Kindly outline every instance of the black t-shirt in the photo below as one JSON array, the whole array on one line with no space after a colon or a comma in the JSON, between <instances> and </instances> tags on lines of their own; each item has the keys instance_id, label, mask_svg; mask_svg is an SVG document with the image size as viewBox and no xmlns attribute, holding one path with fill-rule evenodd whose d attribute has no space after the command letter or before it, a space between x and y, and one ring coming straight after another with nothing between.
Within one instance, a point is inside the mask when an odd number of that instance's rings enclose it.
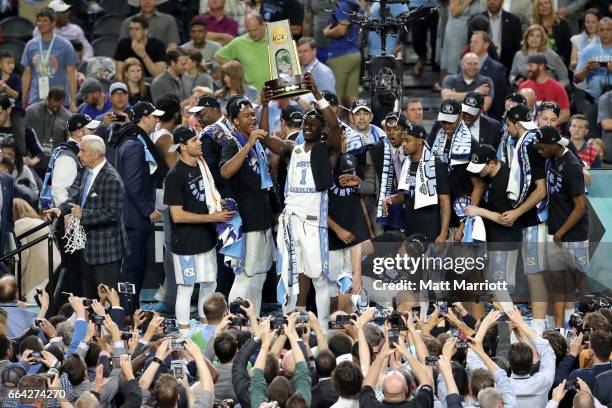
<instances>
[{"instance_id":1,"label":"black t-shirt","mask_svg":"<svg viewBox=\"0 0 612 408\"><path fill-rule=\"evenodd\" d=\"M145 77L152 77L153 75L149 72L141 58L137 56L131 46L132 40L128 37L119 40L116 49L114 57L115 61L124 61L129 57L137 58L141 63L143 65ZM151 37L150 36L144 49L153 62L166 61L166 48L164 44L161 40Z\"/></svg>"},{"instance_id":2,"label":"black t-shirt","mask_svg":"<svg viewBox=\"0 0 612 408\"><path fill-rule=\"evenodd\" d=\"M501 162L501 168L493 178L486 178L487 187L483 196L481 207L490 211L497 213L503 213L512 209L512 204L507 195L507 189L510 173L509 167L505 164ZM517 249L522 239L521 225L517 222L511 227L506 227L483 217L486 231L486 239L487 243L496 243L489 248L496 250L512 250Z\"/></svg>"},{"instance_id":3,"label":"black t-shirt","mask_svg":"<svg viewBox=\"0 0 612 408\"><path fill-rule=\"evenodd\" d=\"M369 237L368 225L362 208L358 191L354 188L344 188L340 186L339 180L342 158L339 158L334 174L334 181L333 185L328 191L329 204L328 211L329 217L342 227L350 232L355 236L355 240L348 245L339 239L333 230L329 229L329 250L336 250L346 248L355 245L368 239ZM357 160L351 155L346 153L342 156L351 156L354 163Z\"/></svg>"},{"instance_id":4,"label":"black t-shirt","mask_svg":"<svg viewBox=\"0 0 612 408\"><path fill-rule=\"evenodd\" d=\"M537 151L537 143L533 143L528 146L528 155L532 176L531 182L526 197L527 198L535 191L536 187L535 181L545 179L546 175L545 168L545 160ZM537 225L541 223L538 219L537 214L537 206L524 213L519 219L522 227L528 227ZM582 175L582 170L580 170L580 174ZM516 155L519 152L515 152Z\"/></svg>"},{"instance_id":5,"label":"black t-shirt","mask_svg":"<svg viewBox=\"0 0 612 408\"><path fill-rule=\"evenodd\" d=\"M433 242L440 233L441 225L440 208L439 204L424 207L414 210L415 196L415 189L416 179L419 162L414 161L410 163L410 178L409 183L410 187L409 191L404 191L405 197L405 236L408 237L416 233L420 233L425 235L429 242ZM447 168L441 161L435 158L436 186L438 195L449 195L450 191Z\"/></svg>"},{"instance_id":6,"label":"black t-shirt","mask_svg":"<svg viewBox=\"0 0 612 408\"><path fill-rule=\"evenodd\" d=\"M302 25L304 16L304 7L296 0L264 0L261 4L260 13L264 20L268 22L271 22L288 19L290 20L290 25Z\"/></svg>"},{"instance_id":7,"label":"black t-shirt","mask_svg":"<svg viewBox=\"0 0 612 408\"><path fill-rule=\"evenodd\" d=\"M246 157L237 173L227 182L229 195L235 199L238 205L238 210L242 219L242 227L244 232L258 231L265 230L271 227L273 223L273 213L270 198L270 191L261 189L261 181L259 171L258 163L254 155L251 157ZM241 149L235 140L230 140L222 147L219 168L234 157Z\"/></svg>"},{"instance_id":8,"label":"black t-shirt","mask_svg":"<svg viewBox=\"0 0 612 408\"><path fill-rule=\"evenodd\" d=\"M169 206L181 206L185 211L197 214L208 214L203 178L198 165L192 167L180 160L176 164L168 173L165 180L164 203ZM176 223L171 219L171 252L180 255L194 255L206 252L213 248L216 243L216 236L215 223Z\"/></svg>"},{"instance_id":9,"label":"black t-shirt","mask_svg":"<svg viewBox=\"0 0 612 408\"><path fill-rule=\"evenodd\" d=\"M549 206L548 221L548 233L553 236L560 227L564 224L574 207L573 198L585 193L585 188L581 162L574 155L567 151L559 160L553 160L552 167L547 175L548 179ZM584 241L588 239L588 210L575 226L562 237L562 241L567 242L573 242Z\"/></svg>"}]
</instances>

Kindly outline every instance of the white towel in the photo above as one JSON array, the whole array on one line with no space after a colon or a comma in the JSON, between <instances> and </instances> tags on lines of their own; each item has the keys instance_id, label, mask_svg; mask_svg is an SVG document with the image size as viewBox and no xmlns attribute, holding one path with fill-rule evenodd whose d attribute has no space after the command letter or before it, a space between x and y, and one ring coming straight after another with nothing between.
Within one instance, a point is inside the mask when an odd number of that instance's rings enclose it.
<instances>
[{"instance_id":1,"label":"white towel","mask_svg":"<svg viewBox=\"0 0 612 408\"><path fill-rule=\"evenodd\" d=\"M424 146L421 157L421 164L418 166L414 188L415 192L415 196L414 209L419 209L424 207L438 204L438 198L435 174L435 157L428 148ZM398 190L409 191L410 168L411 162L410 157L406 156L402 167L401 174L398 181Z\"/></svg>"},{"instance_id":2,"label":"white towel","mask_svg":"<svg viewBox=\"0 0 612 408\"><path fill-rule=\"evenodd\" d=\"M204 181L205 196L209 214L211 214L222 211L221 198L220 194L217 189L215 185L213 177L202 155L197 160L198 165L202 174Z\"/></svg>"}]
</instances>

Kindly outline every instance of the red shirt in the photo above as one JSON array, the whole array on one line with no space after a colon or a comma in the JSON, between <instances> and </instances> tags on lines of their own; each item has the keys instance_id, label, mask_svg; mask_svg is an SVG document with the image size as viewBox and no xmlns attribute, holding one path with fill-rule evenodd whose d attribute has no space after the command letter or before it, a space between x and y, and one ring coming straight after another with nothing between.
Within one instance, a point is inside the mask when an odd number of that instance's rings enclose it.
<instances>
[{"instance_id":1,"label":"red shirt","mask_svg":"<svg viewBox=\"0 0 612 408\"><path fill-rule=\"evenodd\" d=\"M554 101L559 105L560 109L569 109L570 107L569 99L566 90L562 84L550 77L545 83L540 84L532 80L527 80L521 83L518 89L529 88L533 89L536 95L537 102Z\"/></svg>"},{"instance_id":2,"label":"red shirt","mask_svg":"<svg viewBox=\"0 0 612 408\"><path fill-rule=\"evenodd\" d=\"M217 33L223 33L231 35L235 38L238 34L238 22L235 20L223 15L223 17L218 21L212 16L208 13L198 16L206 21L207 25L207 31Z\"/></svg>"}]
</instances>

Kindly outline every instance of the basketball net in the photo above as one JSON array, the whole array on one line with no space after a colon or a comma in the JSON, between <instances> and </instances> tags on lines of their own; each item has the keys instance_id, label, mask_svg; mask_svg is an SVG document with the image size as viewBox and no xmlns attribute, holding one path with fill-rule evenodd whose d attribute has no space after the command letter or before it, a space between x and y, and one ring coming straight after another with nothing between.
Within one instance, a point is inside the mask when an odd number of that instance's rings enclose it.
<instances>
[{"instance_id":1,"label":"basketball net","mask_svg":"<svg viewBox=\"0 0 612 408\"><path fill-rule=\"evenodd\" d=\"M66 239L66 243L64 249L68 253L74 253L74 252L85 248L86 236L84 229L80 224L80 219L79 219L69 214L67 216L68 222L63 239Z\"/></svg>"}]
</instances>

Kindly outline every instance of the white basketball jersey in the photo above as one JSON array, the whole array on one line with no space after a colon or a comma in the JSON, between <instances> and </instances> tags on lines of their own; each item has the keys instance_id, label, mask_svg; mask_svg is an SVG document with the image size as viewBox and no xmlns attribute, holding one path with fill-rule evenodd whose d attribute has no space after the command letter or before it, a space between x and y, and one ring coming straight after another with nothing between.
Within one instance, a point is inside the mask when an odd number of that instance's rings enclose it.
<instances>
[{"instance_id":1,"label":"white basketball jersey","mask_svg":"<svg viewBox=\"0 0 612 408\"><path fill-rule=\"evenodd\" d=\"M321 203L322 197L326 192L317 191L311 167L311 151L305 152L303 145L296 145L293 150L288 168L287 185L285 203L286 209L292 213L301 217L319 220L321 216Z\"/></svg>"}]
</instances>

